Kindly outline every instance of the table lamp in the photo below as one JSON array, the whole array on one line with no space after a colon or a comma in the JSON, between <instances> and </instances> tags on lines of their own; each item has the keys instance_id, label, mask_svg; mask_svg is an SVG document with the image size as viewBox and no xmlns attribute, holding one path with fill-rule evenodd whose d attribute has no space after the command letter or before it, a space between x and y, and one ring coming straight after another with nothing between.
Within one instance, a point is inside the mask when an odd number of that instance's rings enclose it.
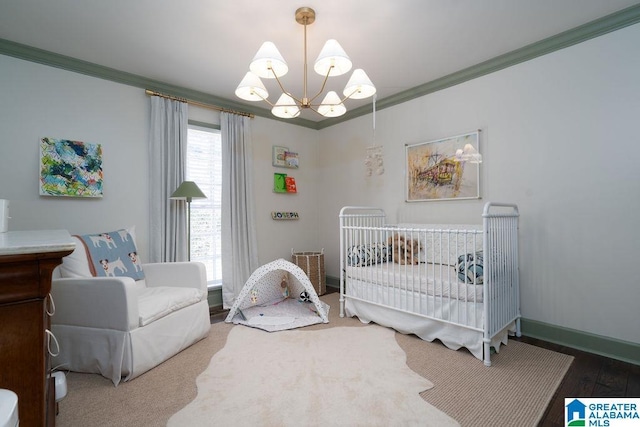
<instances>
[{"instance_id":1,"label":"table lamp","mask_svg":"<svg viewBox=\"0 0 640 427\"><path fill-rule=\"evenodd\" d=\"M190 206L192 199L197 198L206 198L206 196L193 181L185 181L171 194L170 199L177 200L184 200L187 202L188 210L188 232L187 237L188 243L187 247L188 261L190 261L190 228L191 217Z\"/></svg>"}]
</instances>

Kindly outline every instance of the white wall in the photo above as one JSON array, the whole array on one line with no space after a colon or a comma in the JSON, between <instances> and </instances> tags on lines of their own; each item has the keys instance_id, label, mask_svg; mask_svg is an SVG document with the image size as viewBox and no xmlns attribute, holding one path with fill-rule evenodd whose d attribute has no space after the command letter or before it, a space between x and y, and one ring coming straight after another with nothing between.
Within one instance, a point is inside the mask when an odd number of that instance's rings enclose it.
<instances>
[{"instance_id":1,"label":"white wall","mask_svg":"<svg viewBox=\"0 0 640 427\"><path fill-rule=\"evenodd\" d=\"M135 225L141 257L147 262L148 246L148 160L147 149L149 118L149 98L141 89L0 55L0 91L2 98L0 105L0 199L10 199L9 230L44 229L66 229L72 234L105 231ZM317 131L261 118L251 120L254 148L254 176L260 263L265 263L280 257L290 258L291 248L298 250L314 250L318 241L317 220ZM104 197L95 199L85 199L39 196L39 141L43 136L103 144ZM286 146L300 154L300 166L298 170L271 167L271 145ZM281 172L295 176L300 193L294 195L273 193L273 172ZM190 119L219 125L219 113L213 110L190 107ZM301 217L296 221L272 221L270 211L298 211Z\"/></svg>"},{"instance_id":2,"label":"white wall","mask_svg":"<svg viewBox=\"0 0 640 427\"><path fill-rule=\"evenodd\" d=\"M0 105L0 198L10 200L9 230L42 229L68 229L72 234L104 231L136 225L138 245L145 249L148 245L148 191L147 140L149 116L149 102L143 90L0 55L0 91L2 98ZM103 198L87 199L39 196L39 142L42 137L60 138L101 144L103 151L104 194ZM146 249L141 256L146 261Z\"/></svg>"},{"instance_id":3,"label":"white wall","mask_svg":"<svg viewBox=\"0 0 640 427\"><path fill-rule=\"evenodd\" d=\"M332 249L326 254L327 273L338 277L338 211L346 204L377 205L386 209L391 221L424 222L480 222L483 204L487 201L516 202L520 208L522 313L525 318L640 344L640 284L636 264L640 256L638 213L640 209L640 140L636 127L640 112L640 24L630 27L477 79L378 112L376 119L376 142L384 146L386 174L368 178L364 176L365 147L371 144L371 115L321 130L320 187L338 189L320 207L320 245ZM482 128L481 149L484 159L481 170L483 200L404 203L404 145L455 135Z\"/></svg>"},{"instance_id":4,"label":"white wall","mask_svg":"<svg viewBox=\"0 0 640 427\"><path fill-rule=\"evenodd\" d=\"M254 195L256 199L256 222L260 263L264 264L278 258L291 259L291 250L300 251L318 251L317 243L319 239L318 228L318 206L322 202L319 196L321 190L318 184L318 166L317 143L319 136L317 131L268 119L256 117L252 122L252 130L254 173ZM272 167L272 149L273 145L286 147L299 154L299 169ZM273 176L275 172L295 177L298 193L273 193ZM298 212L299 220L272 220L271 211Z\"/></svg>"}]
</instances>

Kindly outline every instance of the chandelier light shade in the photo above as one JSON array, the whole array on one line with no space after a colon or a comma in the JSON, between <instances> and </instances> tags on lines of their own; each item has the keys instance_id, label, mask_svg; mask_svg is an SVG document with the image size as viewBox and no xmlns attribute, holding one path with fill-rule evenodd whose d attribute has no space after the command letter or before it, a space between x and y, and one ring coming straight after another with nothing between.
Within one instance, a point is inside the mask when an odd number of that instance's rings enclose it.
<instances>
[{"instance_id":1,"label":"chandelier light shade","mask_svg":"<svg viewBox=\"0 0 640 427\"><path fill-rule=\"evenodd\" d=\"M334 39L330 39L325 44L314 64L314 70L320 75L338 76L346 73L352 69L352 63L350 59L339 43Z\"/></svg>"},{"instance_id":2,"label":"chandelier light shade","mask_svg":"<svg viewBox=\"0 0 640 427\"><path fill-rule=\"evenodd\" d=\"M319 105L316 101L323 93L329 77L338 76L348 73L352 67L352 61L338 42L333 39L328 40L320 52L314 64L314 71L325 78L321 87L315 95L309 97L307 89L307 26L315 22L315 11L308 7L302 7L296 10L295 17L297 22L304 26L304 68L303 93L301 97L296 97L285 89L280 78L288 73L288 65L273 42L268 41L263 43L250 64L249 71L242 80L235 92L236 96L246 101L266 101L272 108L272 114L281 118L293 118L298 117L303 109L310 109L326 117L337 117L343 115L347 111L343 101L349 99L364 99L376 94L376 88L365 72L361 69L354 70L343 91L344 98L340 98L335 91L328 91ZM268 92L260 78L275 79L282 93L275 104L268 99Z\"/></svg>"},{"instance_id":3,"label":"chandelier light shade","mask_svg":"<svg viewBox=\"0 0 640 427\"><path fill-rule=\"evenodd\" d=\"M288 66L284 59L273 42L265 41L254 57L250 65L251 72L261 78L272 78L284 76L288 71Z\"/></svg>"},{"instance_id":4,"label":"chandelier light shade","mask_svg":"<svg viewBox=\"0 0 640 427\"><path fill-rule=\"evenodd\" d=\"M251 72L247 72L245 76L235 91L237 97L250 101L255 101L266 100L268 97L268 91L258 76Z\"/></svg>"},{"instance_id":5,"label":"chandelier light shade","mask_svg":"<svg viewBox=\"0 0 640 427\"><path fill-rule=\"evenodd\" d=\"M291 96L283 93L275 104L272 109L272 114L278 117L283 118L294 118L300 115L300 110Z\"/></svg>"},{"instance_id":6,"label":"chandelier light shade","mask_svg":"<svg viewBox=\"0 0 640 427\"><path fill-rule=\"evenodd\" d=\"M342 115L346 112L346 108L335 91L329 91L318 108L318 113L326 117L338 117Z\"/></svg>"},{"instance_id":7,"label":"chandelier light shade","mask_svg":"<svg viewBox=\"0 0 640 427\"><path fill-rule=\"evenodd\" d=\"M344 89L343 94L350 99L364 99L374 95L377 92L375 87L363 69L356 69L352 74Z\"/></svg>"}]
</instances>

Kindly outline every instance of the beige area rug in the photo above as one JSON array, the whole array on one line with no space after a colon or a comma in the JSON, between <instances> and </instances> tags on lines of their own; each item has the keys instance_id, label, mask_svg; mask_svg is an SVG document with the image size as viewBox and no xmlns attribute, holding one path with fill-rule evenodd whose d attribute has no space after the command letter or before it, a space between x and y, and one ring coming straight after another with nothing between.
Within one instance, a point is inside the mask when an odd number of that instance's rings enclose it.
<instances>
[{"instance_id":1,"label":"beige area rug","mask_svg":"<svg viewBox=\"0 0 640 427\"><path fill-rule=\"evenodd\" d=\"M286 331L270 334L246 327L234 328L229 334L225 347L215 355L207 369L197 379L198 394L195 400L169 419L168 427L217 425L226 426L430 426L438 427L458 426L457 422L422 399L418 393L434 387L431 383L407 367L405 354L396 341L393 331L376 325L366 328L337 327L316 331Z\"/></svg>"},{"instance_id":2,"label":"beige area rug","mask_svg":"<svg viewBox=\"0 0 640 427\"><path fill-rule=\"evenodd\" d=\"M465 350L452 351L437 342L429 343L415 337L395 333L396 340L406 354L407 365L414 371L434 384L434 388L420 393L423 399L456 420L463 426L536 426L571 363L572 357L511 340L498 354L492 356L492 367L487 367ZM213 356L224 347L229 333L234 328L247 328L221 323L213 324L209 336L152 370L131 381L114 387L111 381L98 375L73 373L68 374L68 396L60 402L56 423L58 427L77 426L165 426L171 417L195 399L197 394L196 379L208 367ZM334 293L320 297L331 306L330 323L314 325L297 330L303 332L339 327L370 328L355 318L339 318L338 294ZM321 400L322 390L303 390L300 394L314 394ZM212 426L219 425L212 419Z\"/></svg>"}]
</instances>

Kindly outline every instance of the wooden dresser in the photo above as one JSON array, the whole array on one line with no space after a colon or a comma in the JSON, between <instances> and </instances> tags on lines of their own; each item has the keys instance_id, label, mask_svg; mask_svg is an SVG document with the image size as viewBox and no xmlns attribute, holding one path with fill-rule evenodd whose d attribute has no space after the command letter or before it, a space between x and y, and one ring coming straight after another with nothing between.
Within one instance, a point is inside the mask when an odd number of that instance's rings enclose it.
<instances>
[{"instance_id":1,"label":"wooden dresser","mask_svg":"<svg viewBox=\"0 0 640 427\"><path fill-rule=\"evenodd\" d=\"M19 423L21 427L42 426L55 426L55 391L53 380L50 376L50 359L48 349L49 338L45 331L50 329L50 319L47 312L50 305L49 296L53 269L60 264L63 257L71 253L75 246L68 232L64 230L40 230L36 231L13 231L0 234L0 388L14 391L18 396ZM57 351L53 342L50 349Z\"/></svg>"}]
</instances>

